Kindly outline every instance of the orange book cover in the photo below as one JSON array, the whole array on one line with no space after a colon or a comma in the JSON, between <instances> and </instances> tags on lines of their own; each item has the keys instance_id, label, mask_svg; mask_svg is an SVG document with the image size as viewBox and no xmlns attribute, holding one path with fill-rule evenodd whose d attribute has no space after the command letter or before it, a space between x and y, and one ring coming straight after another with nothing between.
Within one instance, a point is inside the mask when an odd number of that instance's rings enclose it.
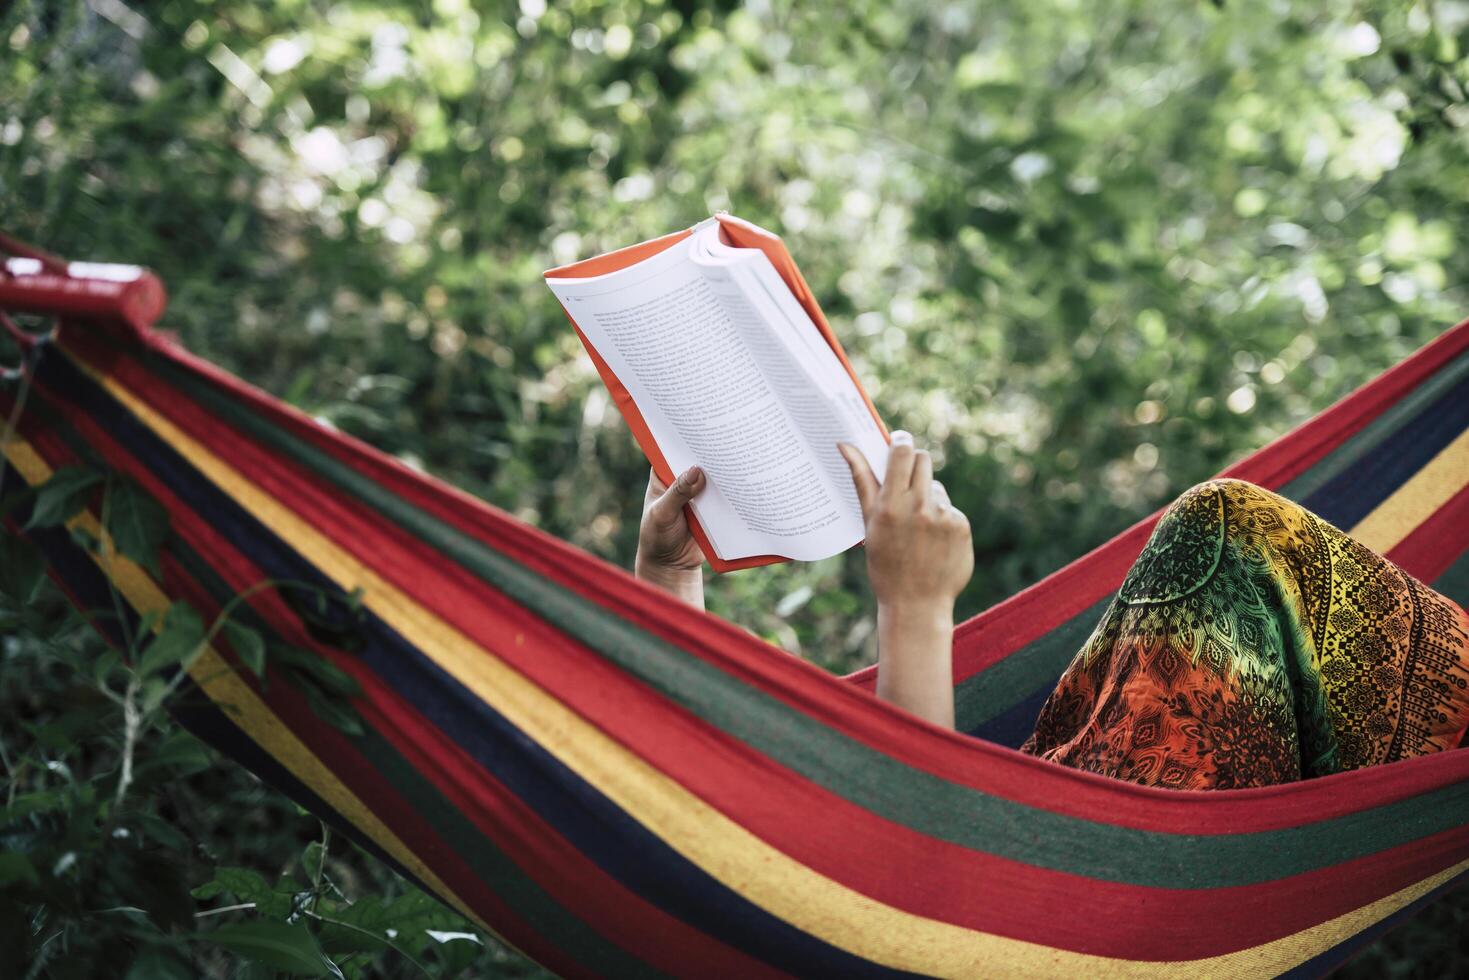
<instances>
[{"instance_id":1,"label":"orange book cover","mask_svg":"<svg viewBox=\"0 0 1469 980\"><path fill-rule=\"evenodd\" d=\"M888 432L836 336L782 240L774 234L726 213L716 215L724 242L735 247L761 249L812 320L857 388L881 433L887 438ZM631 395L568 312L568 318L617 406L661 482L671 484L676 477ZM570 279L595 277L627 268L660 253L691 235L693 227L544 272L546 279ZM788 561L785 556L767 555L730 559L720 559L695 515L687 507L685 513L692 533L716 573Z\"/></svg>"}]
</instances>

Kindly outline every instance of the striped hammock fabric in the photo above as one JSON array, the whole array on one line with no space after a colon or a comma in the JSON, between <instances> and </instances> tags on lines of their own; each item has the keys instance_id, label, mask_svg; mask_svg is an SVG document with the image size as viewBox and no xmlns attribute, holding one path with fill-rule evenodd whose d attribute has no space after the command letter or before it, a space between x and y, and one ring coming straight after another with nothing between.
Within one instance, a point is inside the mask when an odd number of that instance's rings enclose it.
<instances>
[{"instance_id":1,"label":"striped hammock fabric","mask_svg":"<svg viewBox=\"0 0 1469 980\"><path fill-rule=\"evenodd\" d=\"M126 475L164 504L173 522L157 576L119 557L110 577L137 617L181 598L211 617L229 597L269 578L314 583L335 595L362 590L358 617L323 623L277 588L253 593L243 620L272 639L313 650L359 680L360 736L327 724L287 681L260 686L221 642L190 668L207 705L181 710L184 724L475 921L564 976L1204 976L1321 975L1377 934L1469 877L1469 751L1458 750L1271 788L1195 793L1153 789L1056 766L1017 751L1046 696L1142 549L1156 515L1020 594L961 625L955 636L959 734L940 730L872 697L872 671L838 679L636 581L629 575L312 420L145 329L68 323L33 352L34 384L5 463L30 485L79 459ZM1319 416L1226 471L1297 500L1462 604L1469 594L1469 321ZM61 529L28 532L79 606L109 604L101 567Z\"/></svg>"}]
</instances>

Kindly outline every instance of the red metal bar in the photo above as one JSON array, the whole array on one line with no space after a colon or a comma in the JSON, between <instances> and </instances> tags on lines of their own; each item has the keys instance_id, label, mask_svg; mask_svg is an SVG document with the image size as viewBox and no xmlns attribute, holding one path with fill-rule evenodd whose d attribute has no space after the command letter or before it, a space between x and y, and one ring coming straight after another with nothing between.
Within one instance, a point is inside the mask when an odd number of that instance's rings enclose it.
<instances>
[{"instance_id":1,"label":"red metal bar","mask_svg":"<svg viewBox=\"0 0 1469 980\"><path fill-rule=\"evenodd\" d=\"M139 331L147 329L160 317L166 306L166 292L160 280L148 270L136 266L65 261L0 233L0 251L11 255L0 264L0 310L59 316L74 319L118 323Z\"/></svg>"}]
</instances>

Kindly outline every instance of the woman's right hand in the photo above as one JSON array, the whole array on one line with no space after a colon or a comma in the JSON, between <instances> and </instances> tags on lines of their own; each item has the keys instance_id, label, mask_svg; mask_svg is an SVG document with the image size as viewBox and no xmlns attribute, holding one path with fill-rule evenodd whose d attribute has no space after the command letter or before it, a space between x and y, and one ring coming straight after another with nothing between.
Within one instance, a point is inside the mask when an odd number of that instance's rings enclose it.
<instances>
[{"instance_id":1,"label":"woman's right hand","mask_svg":"<svg viewBox=\"0 0 1469 980\"><path fill-rule=\"evenodd\" d=\"M954 728L952 640L954 602L974 570L969 524L963 514L949 504L947 493L932 477L932 461L927 452L915 451L910 435L894 432L885 477L880 487L864 456L853 446L838 445L852 472L864 516L869 579L877 599L878 671L876 691L879 697L943 727Z\"/></svg>"},{"instance_id":2,"label":"woman's right hand","mask_svg":"<svg viewBox=\"0 0 1469 980\"><path fill-rule=\"evenodd\" d=\"M973 572L973 554L968 519L950 504L946 490L932 475L932 461L928 451L916 450L908 432L894 431L886 471L881 486L862 453L850 444L838 445L851 470L864 517L869 580L880 605L919 606L930 603L950 609Z\"/></svg>"}]
</instances>

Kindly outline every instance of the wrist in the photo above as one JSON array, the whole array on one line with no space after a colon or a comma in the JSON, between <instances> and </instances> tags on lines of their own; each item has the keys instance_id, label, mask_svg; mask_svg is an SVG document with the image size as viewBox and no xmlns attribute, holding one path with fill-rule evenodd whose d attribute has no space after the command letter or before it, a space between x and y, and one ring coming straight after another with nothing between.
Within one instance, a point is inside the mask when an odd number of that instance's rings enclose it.
<instances>
[{"instance_id":1,"label":"wrist","mask_svg":"<svg viewBox=\"0 0 1469 980\"><path fill-rule=\"evenodd\" d=\"M879 602L877 615L879 658L876 689L879 697L944 727L954 728L953 670L952 663L953 600L919 599Z\"/></svg>"},{"instance_id":2,"label":"wrist","mask_svg":"<svg viewBox=\"0 0 1469 980\"><path fill-rule=\"evenodd\" d=\"M950 631L953 627L954 608L955 600L951 598L926 596L901 598L878 598L877 604L879 619L891 622L900 622L909 628Z\"/></svg>"},{"instance_id":3,"label":"wrist","mask_svg":"<svg viewBox=\"0 0 1469 980\"><path fill-rule=\"evenodd\" d=\"M703 608L703 589L702 568L681 568L657 563L639 555L635 562L635 576L699 608Z\"/></svg>"}]
</instances>

